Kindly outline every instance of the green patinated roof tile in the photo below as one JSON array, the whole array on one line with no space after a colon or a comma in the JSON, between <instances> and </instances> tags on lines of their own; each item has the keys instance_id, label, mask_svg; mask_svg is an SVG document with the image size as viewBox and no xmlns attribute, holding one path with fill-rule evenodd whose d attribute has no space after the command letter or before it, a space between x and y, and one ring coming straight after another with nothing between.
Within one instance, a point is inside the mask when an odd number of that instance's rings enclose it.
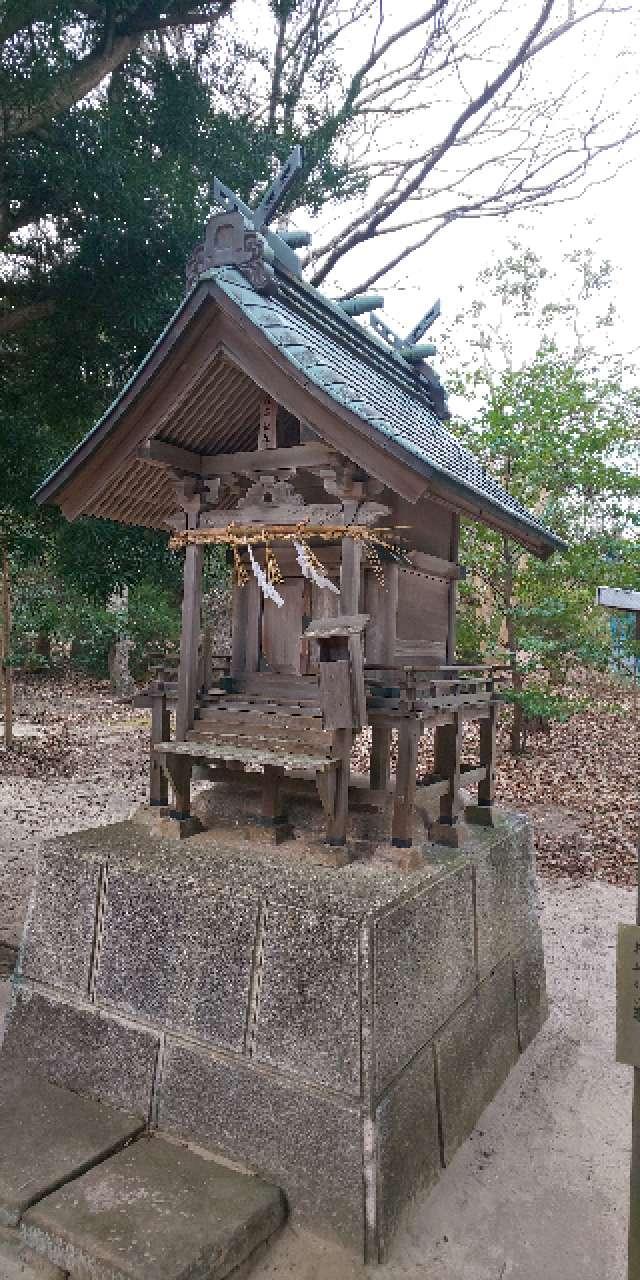
<instances>
[{"instance_id":1,"label":"green patinated roof tile","mask_svg":"<svg viewBox=\"0 0 640 1280\"><path fill-rule=\"evenodd\" d=\"M286 359L335 402L373 426L381 435L405 451L408 460L414 458L419 469L438 476L461 493L475 497L486 511L509 517L512 525L552 550L565 544L497 482L476 456L459 443L438 412L441 408L437 377L427 380L383 341L302 279L294 279L276 270L271 294L258 293L236 267L216 267L202 274L139 367L95 427L67 459L41 486L36 496L45 501L64 482L63 477L80 462L82 451L110 431L125 397L187 306L197 303L198 290L220 290Z\"/></svg>"},{"instance_id":2,"label":"green patinated roof tile","mask_svg":"<svg viewBox=\"0 0 640 1280\"><path fill-rule=\"evenodd\" d=\"M322 390L464 492L482 500L486 507L513 519L518 525L542 539L550 548L564 546L560 539L500 485L475 455L464 447L434 411L432 393L418 373L390 348L383 346L377 337L304 282L276 273L276 289L268 296L252 291L252 302L246 301L247 289L243 289L242 307L253 324ZM225 293L236 292L237 269L225 266L208 274Z\"/></svg>"}]
</instances>

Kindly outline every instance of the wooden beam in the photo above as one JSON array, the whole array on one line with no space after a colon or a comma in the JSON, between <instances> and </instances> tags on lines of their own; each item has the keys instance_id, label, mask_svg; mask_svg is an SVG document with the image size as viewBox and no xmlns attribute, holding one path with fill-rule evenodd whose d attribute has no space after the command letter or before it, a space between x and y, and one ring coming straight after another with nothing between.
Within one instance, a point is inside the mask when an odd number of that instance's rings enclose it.
<instances>
[{"instance_id":1,"label":"wooden beam","mask_svg":"<svg viewBox=\"0 0 640 1280\"><path fill-rule=\"evenodd\" d=\"M201 475L206 476L223 476L234 473L249 474L278 471L290 468L295 469L302 467L310 468L327 465L337 462L338 455L334 449L327 445L319 443L260 450L208 456L203 456L201 462Z\"/></svg>"},{"instance_id":2,"label":"wooden beam","mask_svg":"<svg viewBox=\"0 0 640 1280\"><path fill-rule=\"evenodd\" d=\"M144 461L207 478L239 474L249 475L291 469L319 467L336 463L339 456L331 447L320 443L279 448L273 448L215 455L200 454L154 437L137 454Z\"/></svg>"},{"instance_id":3,"label":"wooden beam","mask_svg":"<svg viewBox=\"0 0 640 1280\"><path fill-rule=\"evenodd\" d=\"M138 457L144 461L163 467L167 467L194 475L200 476L202 472L202 455L165 441L158 439L150 439L138 452Z\"/></svg>"},{"instance_id":4,"label":"wooden beam","mask_svg":"<svg viewBox=\"0 0 640 1280\"><path fill-rule=\"evenodd\" d=\"M425 575L450 580L457 580L461 575L460 566L454 561L416 551L409 551L407 557L413 567Z\"/></svg>"}]
</instances>

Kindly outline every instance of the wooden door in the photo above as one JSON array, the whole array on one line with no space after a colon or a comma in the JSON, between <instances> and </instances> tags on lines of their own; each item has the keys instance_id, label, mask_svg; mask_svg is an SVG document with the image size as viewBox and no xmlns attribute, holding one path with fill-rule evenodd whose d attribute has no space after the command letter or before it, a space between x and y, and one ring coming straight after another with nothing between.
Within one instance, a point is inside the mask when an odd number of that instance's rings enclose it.
<instances>
[{"instance_id":1,"label":"wooden door","mask_svg":"<svg viewBox=\"0 0 640 1280\"><path fill-rule=\"evenodd\" d=\"M399 573L397 627L395 650L397 662L434 662L438 664L446 662L447 640L449 625L449 583L446 579L433 578L401 569Z\"/></svg>"},{"instance_id":2,"label":"wooden door","mask_svg":"<svg viewBox=\"0 0 640 1280\"><path fill-rule=\"evenodd\" d=\"M261 669L280 674L297 675L306 674L303 664L303 649L302 634L304 625L303 620L305 612L305 580L301 577L286 578L276 588L285 601L280 609L269 599L263 601Z\"/></svg>"}]
</instances>

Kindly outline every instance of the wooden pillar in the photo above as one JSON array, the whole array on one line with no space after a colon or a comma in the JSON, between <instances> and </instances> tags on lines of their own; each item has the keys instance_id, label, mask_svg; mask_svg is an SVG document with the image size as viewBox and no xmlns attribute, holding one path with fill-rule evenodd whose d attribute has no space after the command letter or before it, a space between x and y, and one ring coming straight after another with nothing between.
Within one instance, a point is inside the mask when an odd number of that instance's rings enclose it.
<instances>
[{"instance_id":1,"label":"wooden pillar","mask_svg":"<svg viewBox=\"0 0 640 1280\"><path fill-rule=\"evenodd\" d=\"M384 562L384 584L379 583L377 577L371 572L366 575L366 612L371 616L366 635L366 661L372 665L393 666L395 659L399 578L399 567L396 562ZM389 785L392 732L390 728L378 724L372 727L372 739L370 763L370 790L375 791L386 791Z\"/></svg>"},{"instance_id":2,"label":"wooden pillar","mask_svg":"<svg viewBox=\"0 0 640 1280\"><path fill-rule=\"evenodd\" d=\"M488 717L480 721L480 765L487 768L487 777L478 783L478 806L492 806L495 799L495 772L497 724L499 707L497 703L493 702L489 706Z\"/></svg>"},{"instance_id":3,"label":"wooden pillar","mask_svg":"<svg viewBox=\"0 0 640 1280\"><path fill-rule=\"evenodd\" d=\"M435 733L435 773L448 782L448 792L440 799L440 823L447 825L456 825L460 815L460 783L462 740L462 713L455 710L452 714L452 723L437 726Z\"/></svg>"},{"instance_id":4,"label":"wooden pillar","mask_svg":"<svg viewBox=\"0 0 640 1280\"><path fill-rule=\"evenodd\" d=\"M456 643L456 624L458 589L457 579L451 578L448 585L448 620L446 650L446 664L451 665L455 663ZM454 564L458 564L459 546L459 538L460 520L458 514L451 514L452 528L450 544L450 559Z\"/></svg>"},{"instance_id":5,"label":"wooden pillar","mask_svg":"<svg viewBox=\"0 0 640 1280\"><path fill-rule=\"evenodd\" d=\"M232 600L232 643L231 676L236 677L258 670L261 644L261 622L262 600L260 587L252 573L249 579L243 587L234 582Z\"/></svg>"},{"instance_id":6,"label":"wooden pillar","mask_svg":"<svg viewBox=\"0 0 640 1280\"><path fill-rule=\"evenodd\" d=\"M350 616L358 614L360 610L360 597L362 554L362 545L360 541L347 537L343 537L341 547L340 598L341 611L343 615Z\"/></svg>"},{"instance_id":7,"label":"wooden pillar","mask_svg":"<svg viewBox=\"0 0 640 1280\"><path fill-rule=\"evenodd\" d=\"M187 756L169 755L167 759L167 766L171 779L173 791L174 804L172 817L181 821L189 818L191 813L191 784L192 762L191 758Z\"/></svg>"},{"instance_id":8,"label":"wooden pillar","mask_svg":"<svg viewBox=\"0 0 640 1280\"><path fill-rule=\"evenodd\" d=\"M392 825L392 844L397 847L410 847L412 843L416 788L417 754L420 726L415 716L407 716L400 722L398 734L398 755L396 771L396 781Z\"/></svg>"},{"instance_id":9,"label":"wooden pillar","mask_svg":"<svg viewBox=\"0 0 640 1280\"><path fill-rule=\"evenodd\" d=\"M163 685L159 685L151 689L150 780L150 806L168 805L168 781L166 773L153 749L156 744L168 741L170 736L170 714L167 708L166 692Z\"/></svg>"},{"instance_id":10,"label":"wooden pillar","mask_svg":"<svg viewBox=\"0 0 640 1280\"><path fill-rule=\"evenodd\" d=\"M282 786L284 779L284 771L281 767L265 764L263 773L262 792L262 823L267 829L274 843L279 843L293 834L292 828L288 822L282 798Z\"/></svg>"},{"instance_id":11,"label":"wooden pillar","mask_svg":"<svg viewBox=\"0 0 640 1280\"><path fill-rule=\"evenodd\" d=\"M187 545L185 553L181 635L176 718L176 741L184 741L188 730L192 727L197 693L198 651L201 620L201 605L203 550L201 546ZM196 527L195 518L189 517L189 527Z\"/></svg>"}]
</instances>

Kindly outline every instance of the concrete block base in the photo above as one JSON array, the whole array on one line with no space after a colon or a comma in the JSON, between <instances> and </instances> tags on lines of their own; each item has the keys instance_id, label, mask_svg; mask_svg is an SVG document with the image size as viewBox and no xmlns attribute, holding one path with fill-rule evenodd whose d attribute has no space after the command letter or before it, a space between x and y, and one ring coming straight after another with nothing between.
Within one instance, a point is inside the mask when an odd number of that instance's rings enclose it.
<instances>
[{"instance_id":1,"label":"concrete block base","mask_svg":"<svg viewBox=\"0 0 640 1280\"><path fill-rule=\"evenodd\" d=\"M293 1225L336 1241L370 1261L382 1258L415 1191L430 1184L471 1129L546 1016L544 968L537 915L531 831L525 819L493 812L494 826L456 827L461 847L429 846L336 866L293 858L237 834L206 832L179 843L132 821L63 837L45 847L30 924L24 940L5 1047L56 1082L149 1117L159 1131L208 1150L284 1189ZM65 911L72 914L62 967L49 962Z\"/></svg>"}]
</instances>

